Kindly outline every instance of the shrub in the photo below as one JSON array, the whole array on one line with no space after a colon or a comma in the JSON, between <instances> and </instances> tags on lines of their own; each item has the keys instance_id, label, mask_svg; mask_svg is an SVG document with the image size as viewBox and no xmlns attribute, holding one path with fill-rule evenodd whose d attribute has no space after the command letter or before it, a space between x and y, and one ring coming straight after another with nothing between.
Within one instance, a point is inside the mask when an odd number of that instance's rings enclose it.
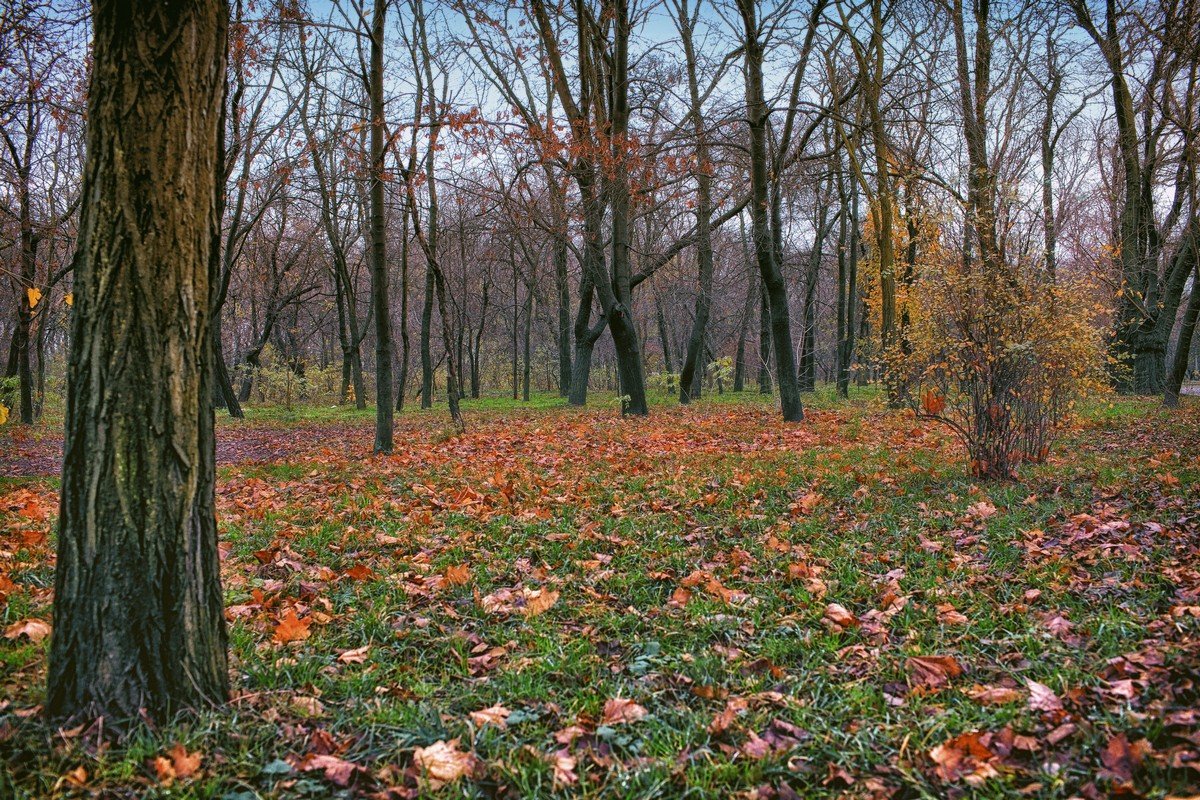
<instances>
[{"instance_id":1,"label":"shrub","mask_svg":"<svg viewBox=\"0 0 1200 800\"><path fill-rule=\"evenodd\" d=\"M1034 272L1016 267L995 275L950 255L919 270L910 295L915 315L907 335L906 352L887 353L888 365L909 382L909 400L919 416L939 421L952 429L967 447L973 473L979 477L1011 477L1022 462L1040 462L1046 458L1054 437L1081 398L1106 388L1103 340L1084 286L1076 284L1050 284Z\"/></svg>"}]
</instances>

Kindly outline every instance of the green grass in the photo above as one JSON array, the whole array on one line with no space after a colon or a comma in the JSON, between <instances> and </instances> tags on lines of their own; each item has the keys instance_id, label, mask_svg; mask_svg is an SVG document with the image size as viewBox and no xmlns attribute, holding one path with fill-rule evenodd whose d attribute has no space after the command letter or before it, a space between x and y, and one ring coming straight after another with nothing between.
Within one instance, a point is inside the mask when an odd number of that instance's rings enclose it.
<instances>
[{"instance_id":1,"label":"green grass","mask_svg":"<svg viewBox=\"0 0 1200 800\"><path fill-rule=\"evenodd\" d=\"M83 766L89 789L113 796L251 798L350 796L380 791L424 792L412 766L414 749L452 738L479 760L473 774L434 793L448 797L749 797L787 788L803 797L890 790L896 797L1072 797L1092 783L1109 792L1099 754L1115 734L1150 741L1154 749L1133 772L1136 789L1152 799L1194 791L1197 771L1171 764L1187 740L1163 718L1198 701L1194 681L1200 619L1172 613L1195 591L1199 403L1171 416L1137 400L1097 404L1062 438L1050 463L1023 468L1019 482L980 484L971 479L957 445L945 433L883 408L877 391L854 389L849 405L822 386L802 427L777 423L769 396L725 394L682 410L666 395L654 397L651 420L620 420L616 397L593 393L588 410L569 408L558 396L465 400L469 433L446 439L444 409L406 411L399 417L395 458L369 457L371 409L249 407L246 419L220 422L225 438L288 429L279 435L337 440L333 451L221 466L219 500L227 602L250 607L229 625L234 700L223 710L188 716L97 752L87 736L63 739L26 711L41 701L45 646L0 639L0 796L41 797L69 791L61 776ZM1034 749L1008 751L975 783L938 776L930 751L971 731L1028 736ZM19 587L2 609L4 624L49 614L48 538L14 553L8 575ZM366 768L370 779L346 789L295 767L311 749L315 730L339 743L340 756ZM538 617L488 611L484 598L520 587L560 592L558 602ZM179 743L205 756L199 773L186 782L164 787L150 764ZM953 656L966 673L929 692L910 686L912 656ZM1163 664L1138 667L1133 699L1107 695L1111 659L1148 650ZM280 646L271 639L278 616L289 607L317 620L305 641ZM687 602L671 602L695 569L746 597L730 603L698 582ZM1025 681L1044 683L1064 701L1062 716L1030 709ZM638 702L647 716L632 723L604 724L605 702L618 697ZM970 696L976 684L1017 686L1021 701L990 707ZM471 723L470 713L500 703L515 713L505 729ZM555 783L551 755L560 749L576 760L577 785ZM864 621L860 627L833 629L824 619L829 602L842 605ZM0 483L0 497L31 487L52 502L52 481ZM0 507L14 536L49 528ZM746 703L727 731L710 727L730 699ZM782 730L795 734L759 758L749 744ZM447 566L468 566L466 585L437 584ZM556 742L555 733L576 724L585 732L573 745ZM1065 721L1076 729L1055 744L1045 737ZM363 663L345 663L339 655L367 646ZM1072 626L1058 636L1046 624L1055 614ZM816 573L817 582L788 573L798 563ZM945 622L947 604L967 621ZM346 575L357 564L371 567L367 576ZM279 549L266 565L254 553Z\"/></svg>"}]
</instances>

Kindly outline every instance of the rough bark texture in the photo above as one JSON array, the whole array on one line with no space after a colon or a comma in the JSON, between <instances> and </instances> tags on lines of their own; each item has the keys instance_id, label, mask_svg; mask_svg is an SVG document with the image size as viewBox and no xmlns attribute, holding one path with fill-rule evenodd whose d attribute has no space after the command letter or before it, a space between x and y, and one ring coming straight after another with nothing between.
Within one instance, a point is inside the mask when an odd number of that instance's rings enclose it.
<instances>
[{"instance_id":1,"label":"rough bark texture","mask_svg":"<svg viewBox=\"0 0 1200 800\"><path fill-rule=\"evenodd\" d=\"M228 8L223 0L161 2L97 0L94 9L94 63L88 110L88 150L74 284L75 300L68 382L66 447L62 484L54 620L46 710L53 717L102 714L116 721L144 713L159 720L176 709L223 701L229 687L215 520L210 308L212 277L210 251L218 222L215 192Z\"/></svg>"}]
</instances>

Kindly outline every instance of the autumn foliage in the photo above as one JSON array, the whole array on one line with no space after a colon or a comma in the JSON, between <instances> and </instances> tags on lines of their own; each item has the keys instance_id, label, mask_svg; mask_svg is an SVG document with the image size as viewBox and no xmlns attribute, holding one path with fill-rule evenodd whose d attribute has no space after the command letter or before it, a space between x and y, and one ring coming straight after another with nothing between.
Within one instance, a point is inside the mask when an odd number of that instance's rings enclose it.
<instances>
[{"instance_id":1,"label":"autumn foliage","mask_svg":"<svg viewBox=\"0 0 1200 800\"><path fill-rule=\"evenodd\" d=\"M1104 390L1104 347L1086 286L1076 283L1052 284L1034 269L1019 265L991 269L933 248L930 262L921 265L908 291L913 317L903 342L884 354L888 369L907 385L909 401L919 415L948 424L967 448L975 475L983 477L1010 477L1022 462L1042 462L1048 455L1053 438L1082 398Z\"/></svg>"}]
</instances>

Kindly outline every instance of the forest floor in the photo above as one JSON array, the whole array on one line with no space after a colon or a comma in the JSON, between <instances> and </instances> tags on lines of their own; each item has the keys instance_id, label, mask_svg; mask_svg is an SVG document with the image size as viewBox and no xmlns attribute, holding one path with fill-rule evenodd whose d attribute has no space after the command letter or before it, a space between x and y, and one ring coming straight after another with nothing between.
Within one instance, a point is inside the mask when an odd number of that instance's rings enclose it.
<instances>
[{"instance_id":1,"label":"forest floor","mask_svg":"<svg viewBox=\"0 0 1200 800\"><path fill-rule=\"evenodd\" d=\"M442 411L400 414L395 457L372 457L370 413L336 409L252 410L247 421L221 420L218 500L234 694L229 706L110 743L93 729L51 730L40 719L52 585L58 425L0 431L0 796L214 797L712 797L1184 797L1200 790L1200 399L1169 415L1152 403L1122 401L1092 406L1044 464L1023 469L1017 482L979 483L969 477L962 449L940 428L885 409L870 393L842 406L823 390L802 425L784 426L769 402L755 396L713 398L687 409L662 402L647 420L621 420L610 398L581 411L542 397L533 409L498 400L469 406L466 435L452 436Z\"/></svg>"}]
</instances>

